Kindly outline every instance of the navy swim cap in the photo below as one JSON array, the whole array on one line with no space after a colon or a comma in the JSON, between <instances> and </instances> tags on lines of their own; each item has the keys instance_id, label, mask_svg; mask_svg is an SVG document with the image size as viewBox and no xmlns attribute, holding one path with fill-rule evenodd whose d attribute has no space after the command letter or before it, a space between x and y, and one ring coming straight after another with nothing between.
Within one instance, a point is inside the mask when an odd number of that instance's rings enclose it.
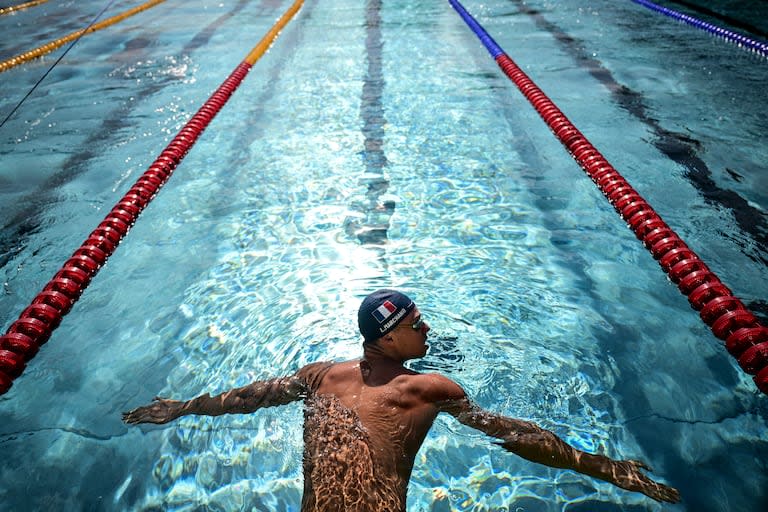
<instances>
[{"instance_id":1,"label":"navy swim cap","mask_svg":"<svg viewBox=\"0 0 768 512\"><path fill-rule=\"evenodd\" d=\"M365 342L372 342L390 332L402 321L415 306L414 302L407 296L397 291L389 289L382 289L368 295L363 301L358 312L358 323L360 331L364 338Z\"/></svg>"}]
</instances>

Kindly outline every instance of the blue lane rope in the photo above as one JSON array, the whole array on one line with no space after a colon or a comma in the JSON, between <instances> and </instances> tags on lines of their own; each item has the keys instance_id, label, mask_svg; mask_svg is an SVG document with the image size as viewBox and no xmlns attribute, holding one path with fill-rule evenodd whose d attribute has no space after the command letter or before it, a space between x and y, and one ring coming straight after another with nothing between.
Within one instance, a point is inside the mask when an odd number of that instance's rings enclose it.
<instances>
[{"instance_id":1,"label":"blue lane rope","mask_svg":"<svg viewBox=\"0 0 768 512\"><path fill-rule=\"evenodd\" d=\"M764 57L768 57L768 43L757 41L710 23L703 21L691 16L682 13L656 4L648 0L631 0L634 2L647 8L683 22L706 31L730 41L741 47L748 49Z\"/></svg>"},{"instance_id":2,"label":"blue lane rope","mask_svg":"<svg viewBox=\"0 0 768 512\"><path fill-rule=\"evenodd\" d=\"M481 41L494 59L495 60L505 52L502 49L493 39L466 10L457 0L449 0L449 2L467 24Z\"/></svg>"}]
</instances>

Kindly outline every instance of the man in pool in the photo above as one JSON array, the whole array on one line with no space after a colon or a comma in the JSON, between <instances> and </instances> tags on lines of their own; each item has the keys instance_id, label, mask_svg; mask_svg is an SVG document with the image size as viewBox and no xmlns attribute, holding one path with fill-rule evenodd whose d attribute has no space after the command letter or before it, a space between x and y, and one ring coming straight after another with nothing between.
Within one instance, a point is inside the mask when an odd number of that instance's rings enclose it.
<instances>
[{"instance_id":1,"label":"man in pool","mask_svg":"<svg viewBox=\"0 0 768 512\"><path fill-rule=\"evenodd\" d=\"M304 443L304 490L301 511L405 511L407 487L416 455L437 415L445 411L462 423L500 440L503 448L528 460L556 468L570 469L611 483L626 490L640 492L658 501L679 502L679 491L648 478L641 470L649 470L643 463L632 460L618 460L577 450L549 431L527 421L509 418L486 411L471 402L459 385L439 374L423 374L404 368L403 362L425 356L427 335L430 328L413 302L405 295L393 290L379 290L365 298L358 312L358 324L364 339L362 359L336 363L325 362L309 364L290 376L255 382L211 397L208 393L186 402L157 398L150 404L122 414L126 423L164 423L189 414L216 416L229 413L251 413L260 408L281 405L300 400L305 402Z\"/></svg>"}]
</instances>

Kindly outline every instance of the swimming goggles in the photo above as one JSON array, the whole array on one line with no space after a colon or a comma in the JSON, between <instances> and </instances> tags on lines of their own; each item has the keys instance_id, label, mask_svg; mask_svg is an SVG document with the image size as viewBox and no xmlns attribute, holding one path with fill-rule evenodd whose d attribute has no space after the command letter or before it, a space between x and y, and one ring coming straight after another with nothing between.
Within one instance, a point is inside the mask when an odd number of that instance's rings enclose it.
<instances>
[{"instance_id":1,"label":"swimming goggles","mask_svg":"<svg viewBox=\"0 0 768 512\"><path fill-rule=\"evenodd\" d=\"M425 323L425 322L422 316L416 322L408 324L409 323L402 323L398 324L396 328L405 327L410 327L414 330L416 331L421 330Z\"/></svg>"}]
</instances>

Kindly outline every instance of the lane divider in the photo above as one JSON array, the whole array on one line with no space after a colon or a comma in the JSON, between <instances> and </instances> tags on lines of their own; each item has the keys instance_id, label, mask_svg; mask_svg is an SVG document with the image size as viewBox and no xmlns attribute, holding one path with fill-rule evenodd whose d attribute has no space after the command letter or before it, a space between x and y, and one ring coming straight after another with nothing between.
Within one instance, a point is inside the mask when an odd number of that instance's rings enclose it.
<instances>
[{"instance_id":1,"label":"lane divider","mask_svg":"<svg viewBox=\"0 0 768 512\"><path fill-rule=\"evenodd\" d=\"M768 395L768 330L720 280L586 138L524 72L512 60L457 0L448 1L478 37L503 71L515 84L582 168L594 182L672 280L716 336L725 342L727 351L737 359L742 369L753 376L758 389Z\"/></svg>"},{"instance_id":2,"label":"lane divider","mask_svg":"<svg viewBox=\"0 0 768 512\"><path fill-rule=\"evenodd\" d=\"M0 339L0 396L10 389L13 380L21 375L27 363L38 351L81 295L93 278L126 235L141 213L162 187L207 126L239 86L251 68L272 44L280 32L301 8L304 0L296 0L246 57L194 115L76 251L71 256Z\"/></svg>"},{"instance_id":3,"label":"lane divider","mask_svg":"<svg viewBox=\"0 0 768 512\"><path fill-rule=\"evenodd\" d=\"M3 15L33 7L47 2L50 0L32 0L27 2L13 6L6 7L4 8L0 8L0 16Z\"/></svg>"},{"instance_id":4,"label":"lane divider","mask_svg":"<svg viewBox=\"0 0 768 512\"><path fill-rule=\"evenodd\" d=\"M79 40L79 38L77 38L58 56L43 74L27 92L21 100L16 104L2 121L0 121L0 128L2 128L11 118L50 73L71 50ZM111 7L115 0L110 0L96 16L86 28L86 30L96 23L99 18Z\"/></svg>"},{"instance_id":5,"label":"lane divider","mask_svg":"<svg viewBox=\"0 0 768 512\"><path fill-rule=\"evenodd\" d=\"M78 30L58 39L54 40L34 49L0 62L0 72L6 71L21 64L50 53L60 47L85 35L108 27L126 19L134 15L149 9L165 1L166 0L150 0L150 1L100 22L94 24L84 29Z\"/></svg>"},{"instance_id":6,"label":"lane divider","mask_svg":"<svg viewBox=\"0 0 768 512\"><path fill-rule=\"evenodd\" d=\"M764 57L768 57L768 43L757 41L729 30L682 13L659 5L647 0L632 0L632 1L649 9L708 32L716 36L721 37L743 48L747 49Z\"/></svg>"}]
</instances>

